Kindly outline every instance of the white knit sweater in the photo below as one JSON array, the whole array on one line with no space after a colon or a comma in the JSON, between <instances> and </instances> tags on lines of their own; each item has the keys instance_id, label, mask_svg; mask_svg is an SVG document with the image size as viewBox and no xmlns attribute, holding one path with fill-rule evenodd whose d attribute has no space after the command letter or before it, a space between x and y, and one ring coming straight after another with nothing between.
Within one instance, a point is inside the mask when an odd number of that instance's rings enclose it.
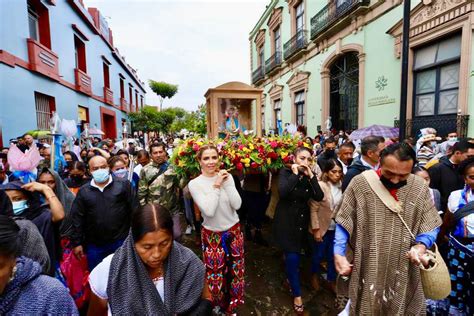
<instances>
[{"instance_id":1,"label":"white knit sweater","mask_svg":"<svg viewBox=\"0 0 474 316\"><path fill-rule=\"evenodd\" d=\"M203 219L203 225L206 229L217 232L226 231L239 222L239 219L236 210L240 208L242 201L240 196L235 187L233 179L229 176L227 180L223 182L220 189L214 188L213 185L217 179L217 175L213 177L207 177L201 174L200 176L190 181L188 186L193 199L201 211Z\"/></svg>"}]
</instances>

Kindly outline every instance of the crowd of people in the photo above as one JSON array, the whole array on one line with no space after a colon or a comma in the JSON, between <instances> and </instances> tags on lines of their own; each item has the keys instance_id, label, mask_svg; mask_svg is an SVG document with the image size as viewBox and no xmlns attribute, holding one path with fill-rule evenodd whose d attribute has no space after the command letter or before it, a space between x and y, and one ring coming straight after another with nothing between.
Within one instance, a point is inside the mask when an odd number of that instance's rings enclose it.
<instances>
[{"instance_id":1,"label":"crowd of people","mask_svg":"<svg viewBox=\"0 0 474 316\"><path fill-rule=\"evenodd\" d=\"M191 180L180 176L168 159L176 142L171 140L152 139L146 147L142 139L131 139L122 149L112 140L93 139L89 146L62 148L63 165L52 169L51 147L46 143L37 143L28 133L0 153L0 294L0 310L2 314L90 314L185 315L236 314L245 298L245 247L274 245L281 250L294 312L300 315L306 313L301 288L301 262L308 255L311 259L311 286L317 291L324 287L336 295L341 315L378 314L395 314L472 315L474 231L474 140L460 139L452 132L443 142L433 129L425 129L418 141L391 139L373 135L354 142L345 132L321 133L314 138L300 136L304 144L294 151L291 163L274 174L232 174L221 168L219 150L215 145L202 145L195 155L202 172ZM447 263L452 280L450 296L442 300L426 300L420 278L420 265L429 266L427 251L436 243ZM40 157L31 175L12 168L19 153ZM74 261L88 280L80 289L72 288L70 269L64 268ZM262 233L272 194L276 195L271 236ZM184 234L190 235L194 231L203 258L180 243ZM397 205L401 211L395 214L390 205Z\"/></svg>"}]
</instances>

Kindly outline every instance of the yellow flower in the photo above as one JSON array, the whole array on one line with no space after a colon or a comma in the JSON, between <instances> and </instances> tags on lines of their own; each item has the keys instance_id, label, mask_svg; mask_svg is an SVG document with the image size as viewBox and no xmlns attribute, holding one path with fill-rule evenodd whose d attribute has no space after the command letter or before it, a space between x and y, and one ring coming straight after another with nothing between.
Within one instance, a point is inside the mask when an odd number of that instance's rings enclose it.
<instances>
[{"instance_id":1,"label":"yellow flower","mask_svg":"<svg viewBox=\"0 0 474 316\"><path fill-rule=\"evenodd\" d=\"M248 167L246 168L250 167L250 164L246 163L245 166L246 167Z\"/></svg>"},{"instance_id":2,"label":"yellow flower","mask_svg":"<svg viewBox=\"0 0 474 316\"><path fill-rule=\"evenodd\" d=\"M179 167L183 167L187 164L182 160L180 160L178 164Z\"/></svg>"},{"instance_id":3,"label":"yellow flower","mask_svg":"<svg viewBox=\"0 0 474 316\"><path fill-rule=\"evenodd\" d=\"M197 141L196 144L199 144L197 145L202 146L204 143L200 141Z\"/></svg>"},{"instance_id":4,"label":"yellow flower","mask_svg":"<svg viewBox=\"0 0 474 316\"><path fill-rule=\"evenodd\" d=\"M304 147L312 149L311 148L309 144L305 142L303 145Z\"/></svg>"},{"instance_id":5,"label":"yellow flower","mask_svg":"<svg viewBox=\"0 0 474 316\"><path fill-rule=\"evenodd\" d=\"M249 146L248 146L250 150L253 150L254 148L253 144L250 143Z\"/></svg>"},{"instance_id":6,"label":"yellow flower","mask_svg":"<svg viewBox=\"0 0 474 316\"><path fill-rule=\"evenodd\" d=\"M281 152L281 154L280 154L282 159L286 158L288 156L288 152Z\"/></svg>"},{"instance_id":7,"label":"yellow flower","mask_svg":"<svg viewBox=\"0 0 474 316\"><path fill-rule=\"evenodd\" d=\"M267 164L270 165L271 163L271 159L269 158L267 158Z\"/></svg>"}]
</instances>

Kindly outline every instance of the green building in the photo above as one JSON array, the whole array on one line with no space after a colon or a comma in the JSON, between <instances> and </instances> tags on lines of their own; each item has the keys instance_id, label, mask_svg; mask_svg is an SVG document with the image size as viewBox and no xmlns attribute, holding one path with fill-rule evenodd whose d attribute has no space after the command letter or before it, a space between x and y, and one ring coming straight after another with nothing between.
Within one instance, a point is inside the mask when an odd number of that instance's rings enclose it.
<instances>
[{"instance_id":1,"label":"green building","mask_svg":"<svg viewBox=\"0 0 474 316\"><path fill-rule=\"evenodd\" d=\"M399 116L401 80L401 48L403 5L401 0L272 0L250 34L251 74L253 86L264 90L262 106L262 125L267 132L289 123L306 126L308 136L314 136L318 130L326 130L330 127L337 130L352 130L374 124L397 126ZM462 135L474 135L474 125L468 124L469 114L474 112L473 87L471 69L473 46L474 0L413 0L411 13L407 118L407 135L415 135L421 127L434 127L442 137L453 130Z\"/></svg>"}]
</instances>

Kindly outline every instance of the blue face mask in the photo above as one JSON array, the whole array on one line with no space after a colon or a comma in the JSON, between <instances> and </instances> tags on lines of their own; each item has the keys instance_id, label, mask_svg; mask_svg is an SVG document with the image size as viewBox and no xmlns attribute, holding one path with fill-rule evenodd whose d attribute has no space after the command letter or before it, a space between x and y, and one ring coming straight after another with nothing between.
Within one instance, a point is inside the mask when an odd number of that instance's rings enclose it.
<instances>
[{"instance_id":1,"label":"blue face mask","mask_svg":"<svg viewBox=\"0 0 474 316\"><path fill-rule=\"evenodd\" d=\"M98 183L103 183L107 181L109 177L109 169L100 169L93 172L92 171L92 176L95 182Z\"/></svg>"},{"instance_id":2,"label":"blue face mask","mask_svg":"<svg viewBox=\"0 0 474 316\"><path fill-rule=\"evenodd\" d=\"M20 201L12 202L13 208L13 212L15 216L17 216L21 214L28 208L27 201L28 200L24 200Z\"/></svg>"},{"instance_id":3,"label":"blue face mask","mask_svg":"<svg viewBox=\"0 0 474 316\"><path fill-rule=\"evenodd\" d=\"M128 178L128 170L126 169L122 169L118 170L114 172L113 171L114 176L118 177L119 178Z\"/></svg>"}]
</instances>

